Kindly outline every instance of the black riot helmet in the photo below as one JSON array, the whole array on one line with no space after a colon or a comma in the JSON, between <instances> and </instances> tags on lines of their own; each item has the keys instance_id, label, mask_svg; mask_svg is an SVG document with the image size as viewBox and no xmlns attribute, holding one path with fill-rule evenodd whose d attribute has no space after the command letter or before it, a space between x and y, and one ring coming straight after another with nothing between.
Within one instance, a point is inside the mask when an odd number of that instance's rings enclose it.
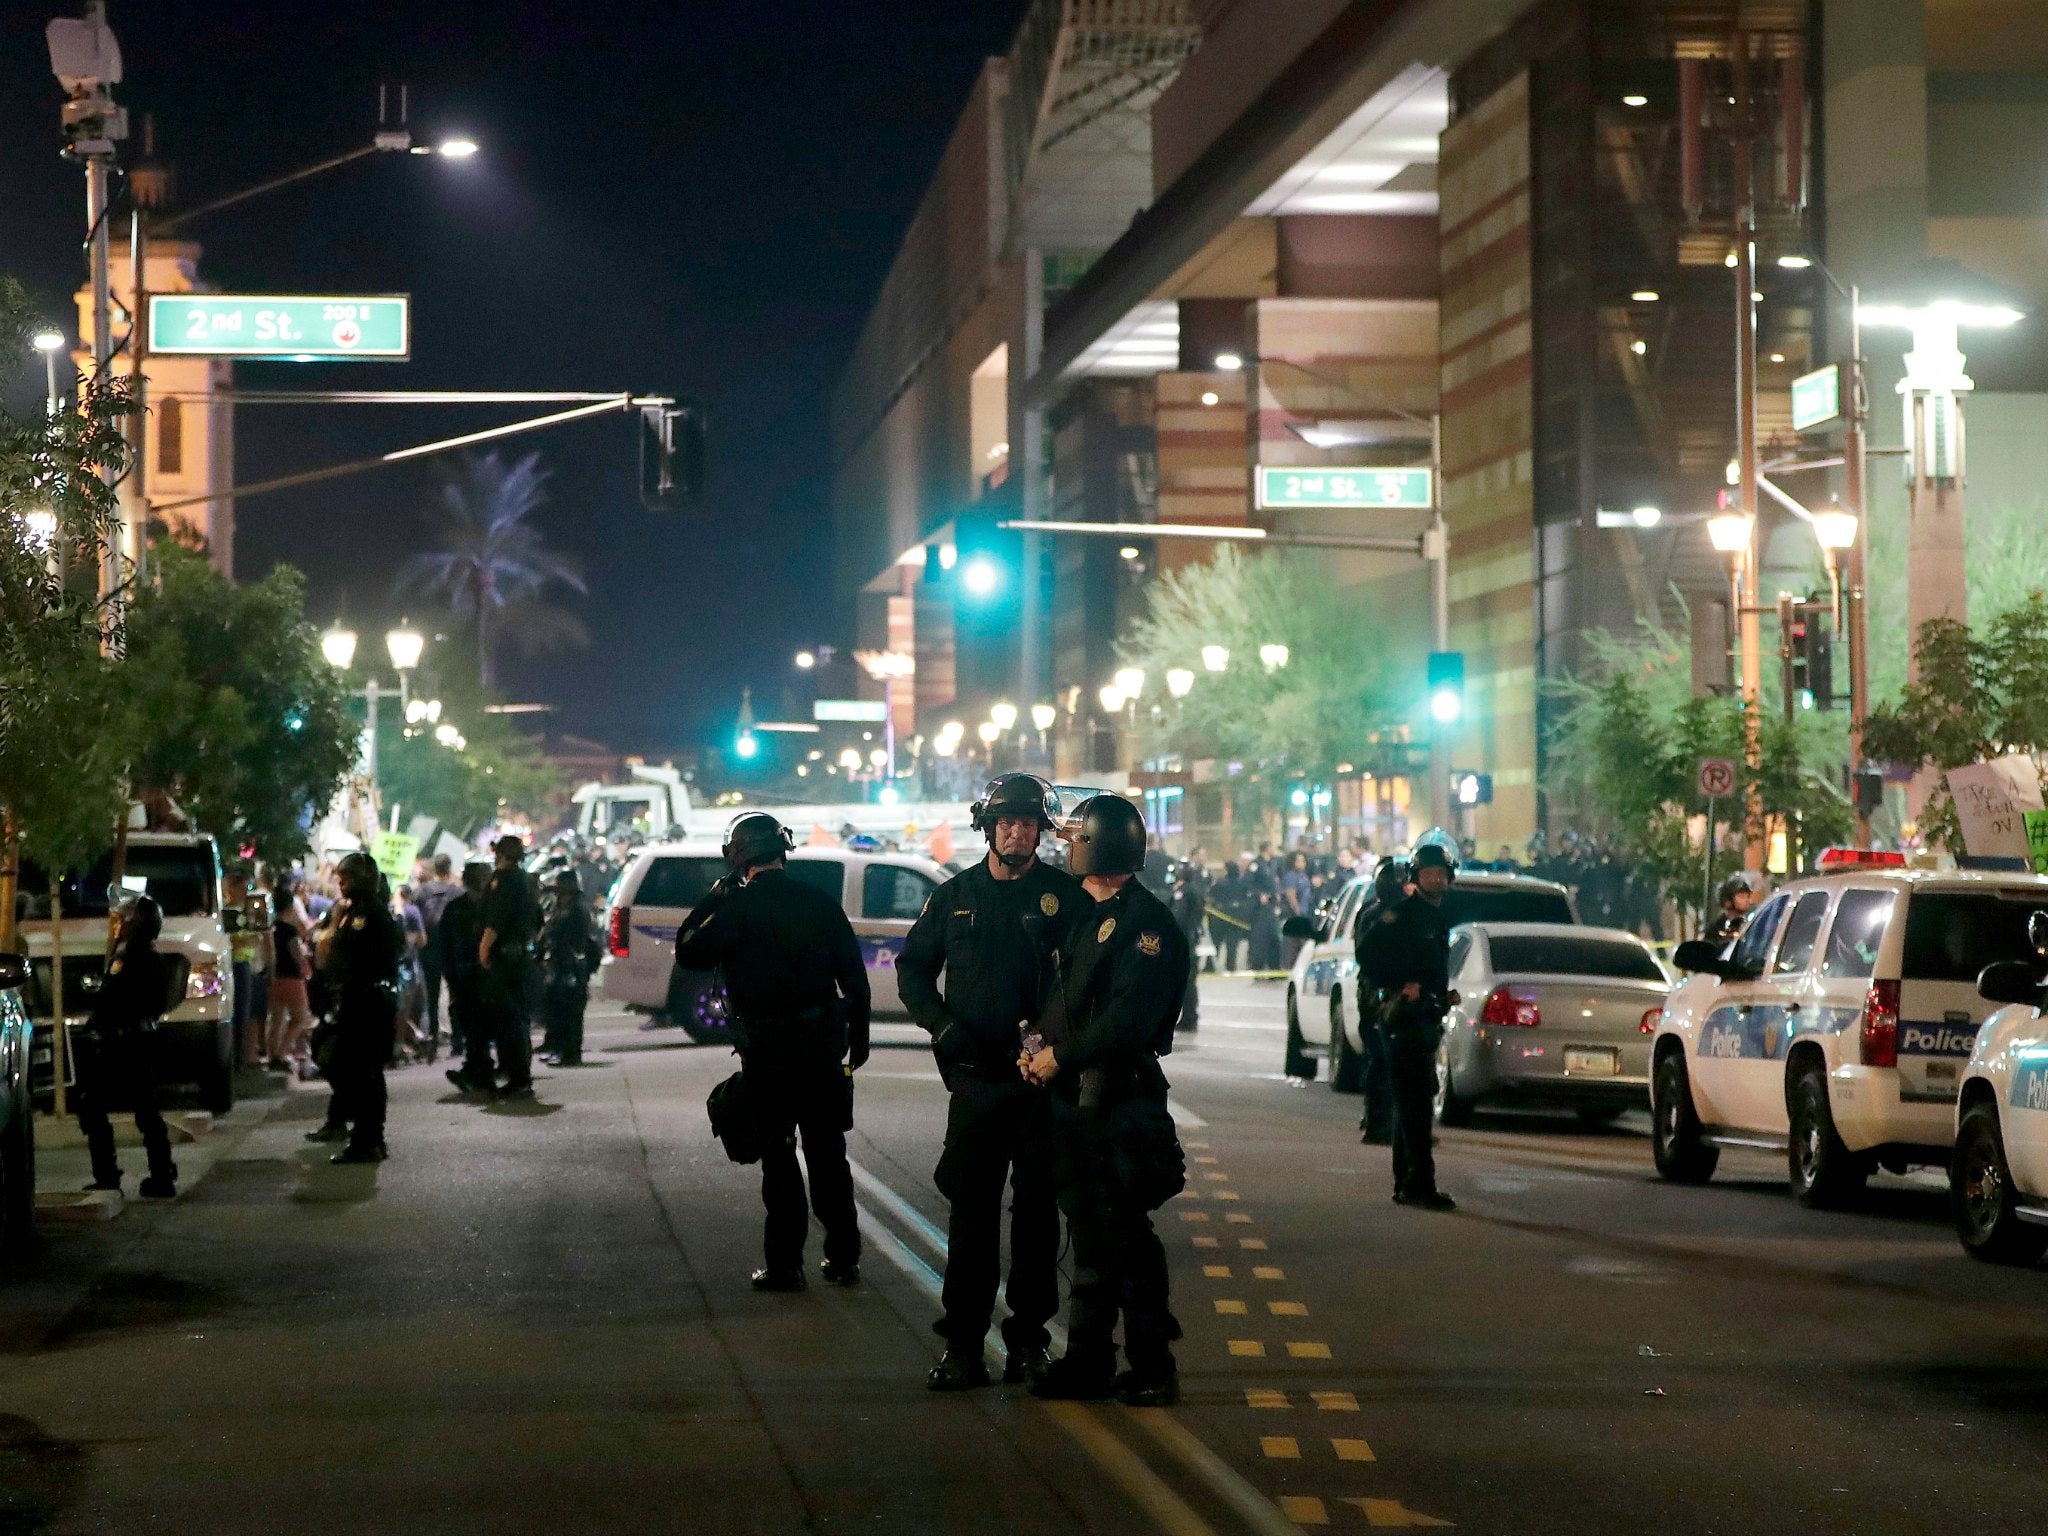
<instances>
[{"instance_id":1,"label":"black riot helmet","mask_svg":"<svg viewBox=\"0 0 2048 1536\"><path fill-rule=\"evenodd\" d=\"M1397 859L1385 858L1378 865L1373 876L1372 899L1384 907L1399 904L1405 894L1404 888L1409 880L1410 872L1406 864Z\"/></svg>"},{"instance_id":2,"label":"black riot helmet","mask_svg":"<svg viewBox=\"0 0 2048 1536\"><path fill-rule=\"evenodd\" d=\"M1053 825L1058 794L1047 781L1036 775L1021 771L999 775L987 784L982 798L971 807L971 824L974 830L992 834L996 820L1005 817L1036 817L1047 829Z\"/></svg>"},{"instance_id":3,"label":"black riot helmet","mask_svg":"<svg viewBox=\"0 0 2048 1536\"><path fill-rule=\"evenodd\" d=\"M367 851L357 850L349 853L338 864L336 874L345 894L353 898L374 898L382 875L372 857Z\"/></svg>"},{"instance_id":4,"label":"black riot helmet","mask_svg":"<svg viewBox=\"0 0 2048 1536\"><path fill-rule=\"evenodd\" d=\"M759 811L750 811L737 816L726 831L722 852L729 868L736 874L743 874L760 865L771 863L787 854L794 846L793 834L772 815Z\"/></svg>"},{"instance_id":5,"label":"black riot helmet","mask_svg":"<svg viewBox=\"0 0 2048 1536\"><path fill-rule=\"evenodd\" d=\"M124 920L121 932L124 946L136 949L145 949L157 942L163 930L163 915L159 903L147 894L138 894L123 904Z\"/></svg>"},{"instance_id":6,"label":"black riot helmet","mask_svg":"<svg viewBox=\"0 0 2048 1536\"><path fill-rule=\"evenodd\" d=\"M1077 877L1135 874L1143 868L1147 837L1143 816L1131 801L1120 795L1105 793L1088 798L1076 810L1069 856L1069 871Z\"/></svg>"},{"instance_id":7,"label":"black riot helmet","mask_svg":"<svg viewBox=\"0 0 2048 1536\"><path fill-rule=\"evenodd\" d=\"M1443 868L1455 880L1457 869L1456 860L1442 844L1434 841L1424 841L1412 851L1409 867L1414 875L1427 868Z\"/></svg>"}]
</instances>

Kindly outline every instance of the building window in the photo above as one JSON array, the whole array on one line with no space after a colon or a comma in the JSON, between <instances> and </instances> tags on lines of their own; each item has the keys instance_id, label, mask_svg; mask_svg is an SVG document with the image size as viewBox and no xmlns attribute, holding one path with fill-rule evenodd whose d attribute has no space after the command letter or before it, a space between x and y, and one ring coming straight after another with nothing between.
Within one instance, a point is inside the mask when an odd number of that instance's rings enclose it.
<instances>
[{"instance_id":1,"label":"building window","mask_svg":"<svg viewBox=\"0 0 2048 1536\"><path fill-rule=\"evenodd\" d=\"M165 396L158 408L158 443L157 468L159 473L174 475L182 473L183 443L182 401L174 396Z\"/></svg>"}]
</instances>

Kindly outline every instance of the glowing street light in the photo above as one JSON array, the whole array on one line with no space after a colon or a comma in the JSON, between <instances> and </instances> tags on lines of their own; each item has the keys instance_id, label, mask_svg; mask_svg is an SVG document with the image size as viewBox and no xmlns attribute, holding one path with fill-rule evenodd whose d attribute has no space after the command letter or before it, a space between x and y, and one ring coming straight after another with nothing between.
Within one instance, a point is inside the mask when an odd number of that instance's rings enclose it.
<instances>
[{"instance_id":1,"label":"glowing street light","mask_svg":"<svg viewBox=\"0 0 2048 1536\"><path fill-rule=\"evenodd\" d=\"M1195 674L1190 668L1169 668L1165 674L1166 685L1171 696L1176 699L1184 699L1191 691L1195 682Z\"/></svg>"},{"instance_id":2,"label":"glowing street light","mask_svg":"<svg viewBox=\"0 0 2048 1536\"><path fill-rule=\"evenodd\" d=\"M358 642L358 635L338 622L322 633L320 643L323 656L329 664L340 670L347 670L352 664Z\"/></svg>"},{"instance_id":3,"label":"glowing street light","mask_svg":"<svg viewBox=\"0 0 2048 1536\"><path fill-rule=\"evenodd\" d=\"M817 660L816 654L809 650L799 650L794 657L794 664L797 669L807 671L811 670L816 666Z\"/></svg>"},{"instance_id":4,"label":"glowing street light","mask_svg":"<svg viewBox=\"0 0 2048 1536\"><path fill-rule=\"evenodd\" d=\"M1203 645L1200 653L1205 670L1215 673L1222 673L1228 668L1230 656L1229 648L1219 644Z\"/></svg>"},{"instance_id":5,"label":"glowing street light","mask_svg":"<svg viewBox=\"0 0 2048 1536\"><path fill-rule=\"evenodd\" d=\"M1098 691L1098 700L1104 712L1113 715L1120 712L1126 703L1126 695L1113 682L1102 686Z\"/></svg>"},{"instance_id":6,"label":"glowing street light","mask_svg":"<svg viewBox=\"0 0 2048 1536\"><path fill-rule=\"evenodd\" d=\"M1707 529L1710 542L1717 553L1727 556L1743 554L1749 548L1754 521L1750 515L1737 512L1726 512L1708 519Z\"/></svg>"},{"instance_id":7,"label":"glowing street light","mask_svg":"<svg viewBox=\"0 0 2048 1536\"><path fill-rule=\"evenodd\" d=\"M1041 702L1033 705L1031 709L1031 718L1035 729L1042 733L1049 731L1053 726L1057 718L1057 708L1050 703Z\"/></svg>"},{"instance_id":8,"label":"glowing street light","mask_svg":"<svg viewBox=\"0 0 2048 1536\"><path fill-rule=\"evenodd\" d=\"M424 650L425 637L410 626L408 621L402 620L399 626L387 632L385 639L388 654L393 666L402 676L418 666Z\"/></svg>"},{"instance_id":9,"label":"glowing street light","mask_svg":"<svg viewBox=\"0 0 2048 1536\"><path fill-rule=\"evenodd\" d=\"M1142 669L1135 667L1127 667L1116 670L1113 680L1116 687L1125 697L1127 701L1134 701L1142 696L1147 677Z\"/></svg>"},{"instance_id":10,"label":"glowing street light","mask_svg":"<svg viewBox=\"0 0 2048 1536\"><path fill-rule=\"evenodd\" d=\"M1859 523L1857 516L1844 510L1831 509L1817 512L1812 517L1812 530L1817 541L1824 551L1837 552L1853 547L1856 539Z\"/></svg>"},{"instance_id":11,"label":"glowing street light","mask_svg":"<svg viewBox=\"0 0 2048 1536\"><path fill-rule=\"evenodd\" d=\"M996 726L999 733L1006 733L1015 727L1019 714L1017 706L1007 701L998 701L990 707L989 720Z\"/></svg>"},{"instance_id":12,"label":"glowing street light","mask_svg":"<svg viewBox=\"0 0 2048 1536\"><path fill-rule=\"evenodd\" d=\"M992 720L981 722L977 729L977 734L984 746L992 748L1002 735L1002 728Z\"/></svg>"},{"instance_id":13,"label":"glowing street light","mask_svg":"<svg viewBox=\"0 0 2048 1536\"><path fill-rule=\"evenodd\" d=\"M1258 655L1262 664L1269 672L1288 666L1291 655L1290 649L1286 644L1268 643L1260 646Z\"/></svg>"}]
</instances>

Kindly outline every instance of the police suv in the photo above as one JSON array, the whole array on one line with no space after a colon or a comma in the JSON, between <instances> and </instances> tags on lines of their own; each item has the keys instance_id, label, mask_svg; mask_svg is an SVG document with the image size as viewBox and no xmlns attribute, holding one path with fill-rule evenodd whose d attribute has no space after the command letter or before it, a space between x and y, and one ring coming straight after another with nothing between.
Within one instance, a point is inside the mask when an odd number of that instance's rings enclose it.
<instances>
[{"instance_id":1,"label":"police suv","mask_svg":"<svg viewBox=\"0 0 2048 1536\"><path fill-rule=\"evenodd\" d=\"M2048 1017L2044 1017L2043 957L2048 957L2048 913L2034 911L2028 922L2028 958L1996 961L1980 973L1979 992L1989 1003L2005 1003L1981 1027L1964 1072L1957 1108L1956 1146L1950 1166L1950 1202L1957 1233L1966 1250L1977 1258L2004 1263L2032 1263L2048 1251Z\"/></svg>"},{"instance_id":2,"label":"police suv","mask_svg":"<svg viewBox=\"0 0 2048 1536\"><path fill-rule=\"evenodd\" d=\"M1906 870L1900 855L1831 849L1816 876L1792 881L1766 901L1726 951L1702 940L1680 945L1673 961L1690 974L1668 997L1652 1044L1653 1151L1660 1175L1675 1182L1702 1182L1711 1177L1724 1145L1783 1150L1793 1193L1810 1207L1839 1206L1853 1198L1873 1171L1950 1162L1958 1092L1989 1005L1978 995L1978 976L1988 964L2025 954L2028 918L2048 905L2048 879L2031 875Z\"/></svg>"},{"instance_id":3,"label":"police suv","mask_svg":"<svg viewBox=\"0 0 2048 1536\"><path fill-rule=\"evenodd\" d=\"M606 951L597 981L600 996L634 1011L663 1016L701 1042L728 1039L730 1023L723 983L714 973L678 971L673 964L675 936L682 922L728 868L718 845L708 840L649 845L633 857L612 889L605 917ZM841 903L860 942L869 977L875 1016L903 1015L894 972L895 959L929 896L949 876L940 865L921 855L799 845L789 854L789 877L825 891Z\"/></svg>"},{"instance_id":4,"label":"police suv","mask_svg":"<svg viewBox=\"0 0 2048 1536\"><path fill-rule=\"evenodd\" d=\"M1286 996L1286 1038L1283 1073L1313 1081L1318 1057L1328 1056L1330 1086L1339 1093L1359 1093L1363 1086L1364 1056L1357 1003L1356 924L1359 912L1370 896L1372 880L1364 876L1350 881L1338 896L1325 903L1302 933L1300 919L1289 919L1288 928L1305 939L1289 975ZM1460 871L1442 907L1450 925L1478 921L1575 923L1579 920L1568 889L1554 882L1505 872Z\"/></svg>"}]
</instances>

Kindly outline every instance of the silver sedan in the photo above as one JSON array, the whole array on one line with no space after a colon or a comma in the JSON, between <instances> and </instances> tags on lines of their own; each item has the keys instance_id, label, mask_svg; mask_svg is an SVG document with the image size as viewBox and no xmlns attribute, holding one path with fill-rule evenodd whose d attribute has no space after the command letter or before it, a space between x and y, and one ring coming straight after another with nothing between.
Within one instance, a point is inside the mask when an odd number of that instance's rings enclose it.
<instances>
[{"instance_id":1,"label":"silver sedan","mask_svg":"<svg viewBox=\"0 0 2048 1536\"><path fill-rule=\"evenodd\" d=\"M1659 1013L1674 978L1645 941L1623 930L1554 924L1480 922L1458 926L1451 933L1450 976L1461 999L1446 1018L1446 1033L1439 1053L1437 1114L1445 1125L1465 1124L1480 1103L1569 1106L1590 1123L1605 1123L1629 1108L1648 1108L1651 1049Z\"/></svg>"}]
</instances>

